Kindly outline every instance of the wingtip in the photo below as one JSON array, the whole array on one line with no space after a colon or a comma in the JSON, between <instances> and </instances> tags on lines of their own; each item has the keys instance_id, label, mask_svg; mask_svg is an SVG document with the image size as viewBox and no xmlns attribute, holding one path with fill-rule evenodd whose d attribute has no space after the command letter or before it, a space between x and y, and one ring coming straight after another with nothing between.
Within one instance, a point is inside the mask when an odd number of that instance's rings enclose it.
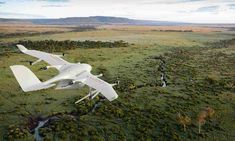
<instances>
[{"instance_id":1,"label":"wingtip","mask_svg":"<svg viewBox=\"0 0 235 141\"><path fill-rule=\"evenodd\" d=\"M117 94L110 99L108 100L111 101L112 101L118 98L118 95Z\"/></svg>"},{"instance_id":2,"label":"wingtip","mask_svg":"<svg viewBox=\"0 0 235 141\"><path fill-rule=\"evenodd\" d=\"M22 45L18 44L16 45L20 51L24 52L28 51L26 50L29 50Z\"/></svg>"}]
</instances>

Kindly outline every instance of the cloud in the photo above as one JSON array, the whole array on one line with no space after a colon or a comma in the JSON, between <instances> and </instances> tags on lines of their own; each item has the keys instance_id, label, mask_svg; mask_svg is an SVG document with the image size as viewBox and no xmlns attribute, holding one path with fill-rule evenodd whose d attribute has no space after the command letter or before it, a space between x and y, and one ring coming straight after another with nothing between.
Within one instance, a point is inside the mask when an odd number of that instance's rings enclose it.
<instances>
[{"instance_id":1,"label":"cloud","mask_svg":"<svg viewBox=\"0 0 235 141\"><path fill-rule=\"evenodd\" d=\"M45 18L45 16L41 15L28 14L22 13L14 13L4 12L0 12L0 17L3 18L15 18L22 19L27 18L25 19L32 18Z\"/></svg>"},{"instance_id":2,"label":"cloud","mask_svg":"<svg viewBox=\"0 0 235 141\"><path fill-rule=\"evenodd\" d=\"M204 7L201 7L194 11L197 12L217 12L217 11L219 8L219 6L208 6Z\"/></svg>"},{"instance_id":3,"label":"cloud","mask_svg":"<svg viewBox=\"0 0 235 141\"><path fill-rule=\"evenodd\" d=\"M0 5L2 5L6 3L5 1L0 1Z\"/></svg>"},{"instance_id":4,"label":"cloud","mask_svg":"<svg viewBox=\"0 0 235 141\"><path fill-rule=\"evenodd\" d=\"M67 0L36 0L38 1L45 2L47 3L40 6L43 7L64 7L67 6L63 4L65 3L69 3L71 1Z\"/></svg>"},{"instance_id":5,"label":"cloud","mask_svg":"<svg viewBox=\"0 0 235 141\"><path fill-rule=\"evenodd\" d=\"M233 4L229 4L227 5L230 9L235 10L235 3Z\"/></svg>"},{"instance_id":6,"label":"cloud","mask_svg":"<svg viewBox=\"0 0 235 141\"><path fill-rule=\"evenodd\" d=\"M54 4L51 4L47 5L42 5L42 7L65 7L65 5Z\"/></svg>"},{"instance_id":7,"label":"cloud","mask_svg":"<svg viewBox=\"0 0 235 141\"><path fill-rule=\"evenodd\" d=\"M39 1L52 2L54 3L59 2L69 2L69 0L36 0Z\"/></svg>"},{"instance_id":8,"label":"cloud","mask_svg":"<svg viewBox=\"0 0 235 141\"><path fill-rule=\"evenodd\" d=\"M142 4L173 4L184 3L197 2L202 1L206 1L204 0L148 0L140 2Z\"/></svg>"}]
</instances>

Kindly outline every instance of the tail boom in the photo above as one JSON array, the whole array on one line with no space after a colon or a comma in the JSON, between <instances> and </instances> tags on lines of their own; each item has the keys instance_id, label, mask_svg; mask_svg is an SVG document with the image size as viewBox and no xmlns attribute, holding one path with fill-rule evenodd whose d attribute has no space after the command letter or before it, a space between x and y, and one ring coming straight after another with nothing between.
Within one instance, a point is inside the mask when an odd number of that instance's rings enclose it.
<instances>
[{"instance_id":1,"label":"tail boom","mask_svg":"<svg viewBox=\"0 0 235 141\"><path fill-rule=\"evenodd\" d=\"M42 89L45 89L53 86L56 84L52 84L46 85L40 81L32 71L26 67L22 65L13 65L15 66L10 66L10 67L20 86L24 92L34 91Z\"/></svg>"}]
</instances>

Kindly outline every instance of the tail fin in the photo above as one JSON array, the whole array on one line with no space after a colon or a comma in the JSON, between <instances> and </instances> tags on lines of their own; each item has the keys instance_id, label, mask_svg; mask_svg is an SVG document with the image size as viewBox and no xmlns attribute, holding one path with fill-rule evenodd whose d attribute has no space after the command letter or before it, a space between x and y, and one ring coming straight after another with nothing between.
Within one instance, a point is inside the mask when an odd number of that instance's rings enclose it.
<instances>
[{"instance_id":1,"label":"tail fin","mask_svg":"<svg viewBox=\"0 0 235 141\"><path fill-rule=\"evenodd\" d=\"M45 85L39 80L31 70L24 66L20 65L13 65L15 66L10 66L11 69L13 73L16 78L16 79L24 92L40 90L41 89L45 89L53 86L56 84Z\"/></svg>"}]
</instances>

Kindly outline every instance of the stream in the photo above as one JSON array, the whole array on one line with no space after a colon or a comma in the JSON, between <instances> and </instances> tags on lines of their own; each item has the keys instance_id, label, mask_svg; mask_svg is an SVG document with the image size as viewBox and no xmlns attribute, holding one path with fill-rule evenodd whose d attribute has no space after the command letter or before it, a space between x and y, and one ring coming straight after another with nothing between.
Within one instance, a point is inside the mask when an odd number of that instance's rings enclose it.
<instances>
[{"instance_id":1,"label":"stream","mask_svg":"<svg viewBox=\"0 0 235 141\"><path fill-rule=\"evenodd\" d=\"M166 78L165 69L166 64L164 60L161 58L160 59L159 69L161 73L161 77L160 78L162 82L162 87L166 87L167 86L167 82Z\"/></svg>"},{"instance_id":2,"label":"stream","mask_svg":"<svg viewBox=\"0 0 235 141\"><path fill-rule=\"evenodd\" d=\"M165 74L163 73L161 73L162 86L162 87L166 87L166 81Z\"/></svg>"},{"instance_id":3,"label":"stream","mask_svg":"<svg viewBox=\"0 0 235 141\"><path fill-rule=\"evenodd\" d=\"M48 123L49 120L52 120L58 118L58 115L53 116L49 117L44 120L39 120L37 126L33 129L30 131L34 131L34 140L37 141L42 141L43 138L40 136L39 129L43 127L46 123ZM91 108L88 113L85 114L96 112L95 111L95 109L100 106L105 99L101 99L95 103ZM70 114L69 114L70 116L72 115Z\"/></svg>"},{"instance_id":4,"label":"stream","mask_svg":"<svg viewBox=\"0 0 235 141\"><path fill-rule=\"evenodd\" d=\"M90 112L92 112L92 113L96 111L94 110L102 104L102 100L103 101L106 99L102 99L98 101L97 101L91 109Z\"/></svg>"},{"instance_id":5,"label":"stream","mask_svg":"<svg viewBox=\"0 0 235 141\"><path fill-rule=\"evenodd\" d=\"M45 125L48 121L50 119L45 119L47 120L39 121L38 120L38 125L37 126L34 130L34 135L35 141L41 141L42 139L42 138L39 133L39 129Z\"/></svg>"}]
</instances>

